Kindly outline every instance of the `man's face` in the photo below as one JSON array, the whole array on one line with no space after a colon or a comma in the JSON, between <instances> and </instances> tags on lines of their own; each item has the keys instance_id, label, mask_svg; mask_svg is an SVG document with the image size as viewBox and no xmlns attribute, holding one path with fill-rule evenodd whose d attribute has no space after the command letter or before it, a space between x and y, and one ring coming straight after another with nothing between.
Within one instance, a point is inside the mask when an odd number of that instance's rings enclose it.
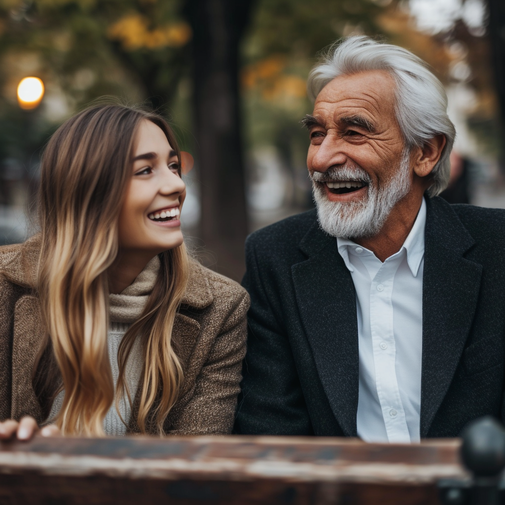
<instances>
[{"instance_id":1,"label":"man's face","mask_svg":"<svg viewBox=\"0 0 505 505\"><path fill-rule=\"evenodd\" d=\"M400 211L397 205L409 192L412 184L412 173L409 154L405 149L404 142L395 114L395 81L386 71L370 71L348 76L337 77L324 87L316 99L313 115L306 117L305 122L310 132L310 145L307 158L307 164L313 183L314 194L318 208L319 219L323 228L332 235L351 238L372 237L379 232L390 215Z\"/></svg>"}]
</instances>

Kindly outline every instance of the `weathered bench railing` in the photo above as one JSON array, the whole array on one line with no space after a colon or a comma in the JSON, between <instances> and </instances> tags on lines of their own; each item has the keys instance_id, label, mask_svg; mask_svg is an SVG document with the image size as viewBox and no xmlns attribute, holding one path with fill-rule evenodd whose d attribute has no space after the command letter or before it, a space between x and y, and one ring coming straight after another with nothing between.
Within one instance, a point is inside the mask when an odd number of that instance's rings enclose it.
<instances>
[{"instance_id":1,"label":"weathered bench railing","mask_svg":"<svg viewBox=\"0 0 505 505\"><path fill-rule=\"evenodd\" d=\"M382 504L440 504L438 481L450 479L462 482L470 478L459 462L460 440L434 441L413 445L366 444L357 440L312 438L246 437L230 436L226 437L189 437L158 439L142 437L94 439L74 438L36 438L26 443L14 441L0 443L0 505L34 504L75 505L115 504L176 504L279 505Z\"/></svg>"}]
</instances>

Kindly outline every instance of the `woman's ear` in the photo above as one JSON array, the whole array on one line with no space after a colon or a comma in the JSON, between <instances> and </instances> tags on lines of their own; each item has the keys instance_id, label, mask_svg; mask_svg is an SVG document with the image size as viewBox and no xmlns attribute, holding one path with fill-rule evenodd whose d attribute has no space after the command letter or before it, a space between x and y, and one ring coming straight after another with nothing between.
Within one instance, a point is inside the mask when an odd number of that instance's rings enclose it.
<instances>
[{"instance_id":1,"label":"woman's ear","mask_svg":"<svg viewBox=\"0 0 505 505\"><path fill-rule=\"evenodd\" d=\"M413 162L414 173L420 177L425 177L429 175L439 160L446 143L446 136L440 133L428 141L420 148L415 148Z\"/></svg>"}]
</instances>

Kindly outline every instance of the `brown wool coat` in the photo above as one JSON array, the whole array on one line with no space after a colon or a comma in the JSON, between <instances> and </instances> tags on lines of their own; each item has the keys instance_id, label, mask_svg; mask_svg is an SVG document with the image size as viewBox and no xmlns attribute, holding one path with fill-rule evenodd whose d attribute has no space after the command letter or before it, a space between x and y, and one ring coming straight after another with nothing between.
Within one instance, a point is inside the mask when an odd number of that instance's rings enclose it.
<instances>
[{"instance_id":1,"label":"brown wool coat","mask_svg":"<svg viewBox=\"0 0 505 505\"><path fill-rule=\"evenodd\" d=\"M226 434L231 432L241 376L241 364L245 353L246 337L246 315L250 300L244 289L234 282L205 268L196 262L192 262L188 286L180 311L176 316L174 327L174 337L178 343L178 352L184 371L184 378L178 400L165 420L164 427L166 433L175 435L202 434ZM0 420L11 418L18 420L25 415L31 415L40 423L44 422L50 410L50 401L42 399L35 391L32 384L32 372L43 338L43 327L41 322L39 301L35 293L36 271L39 249L38 237L34 237L23 244L0 247ZM128 433L139 433L136 422L141 384L133 404ZM154 424L150 423L147 428L149 433L155 434ZM38 369L43 371L43 361Z\"/></svg>"}]
</instances>

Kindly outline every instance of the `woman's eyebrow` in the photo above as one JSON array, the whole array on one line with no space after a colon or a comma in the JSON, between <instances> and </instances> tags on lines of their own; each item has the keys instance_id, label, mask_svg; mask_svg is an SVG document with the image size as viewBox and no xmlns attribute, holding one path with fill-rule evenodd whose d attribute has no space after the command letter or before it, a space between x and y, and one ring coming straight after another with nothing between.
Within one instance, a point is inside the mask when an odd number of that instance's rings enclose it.
<instances>
[{"instance_id":1,"label":"woman's eyebrow","mask_svg":"<svg viewBox=\"0 0 505 505\"><path fill-rule=\"evenodd\" d=\"M150 160L158 158L158 155L154 152L149 152L147 153L139 154L132 159L133 162L139 160ZM168 157L169 159L177 156L177 154L175 150L171 150Z\"/></svg>"},{"instance_id":2,"label":"woman's eyebrow","mask_svg":"<svg viewBox=\"0 0 505 505\"><path fill-rule=\"evenodd\" d=\"M149 152L147 153L139 154L132 159L132 163L138 160L152 160L158 158L158 155L154 152ZM169 153L168 159L170 159L177 156L177 154L175 150L171 150Z\"/></svg>"},{"instance_id":3,"label":"woman's eyebrow","mask_svg":"<svg viewBox=\"0 0 505 505\"><path fill-rule=\"evenodd\" d=\"M148 153L139 154L132 159L133 162L139 160L150 160L155 159L158 157L156 153L152 152L148 152Z\"/></svg>"}]
</instances>

